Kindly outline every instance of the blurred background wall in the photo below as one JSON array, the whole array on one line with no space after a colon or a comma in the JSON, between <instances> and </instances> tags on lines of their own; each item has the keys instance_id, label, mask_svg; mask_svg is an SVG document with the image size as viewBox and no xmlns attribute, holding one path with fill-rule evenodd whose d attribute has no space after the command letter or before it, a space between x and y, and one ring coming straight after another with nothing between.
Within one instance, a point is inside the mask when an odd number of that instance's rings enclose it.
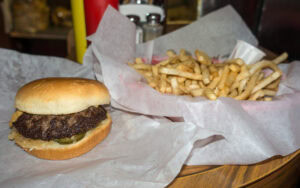
<instances>
[{"instance_id":1,"label":"blurred background wall","mask_svg":"<svg viewBox=\"0 0 300 188\"><path fill-rule=\"evenodd\" d=\"M173 31L188 24L190 21L174 21L178 15L184 16L186 20L196 20L199 16L199 3L201 3L201 16L226 5L231 4L238 12L258 39L261 46L278 54L286 50L289 54L291 59L300 59L300 0L167 0L161 1L154 1L158 5L163 7L166 13L167 18L164 24L166 33ZM21 35L11 32L5 32L6 28L4 18L5 10L1 9L0 12L0 47L14 49L22 52L34 54L49 55L68 57L70 52L68 41L72 36L71 27L63 27L63 29L54 26L53 21L50 20L49 24L51 27L49 36L25 35ZM70 6L69 0L62 1L56 0L44 0L50 8L50 17L55 7L63 7L69 10ZM0 0L1 3L7 0ZM120 1L121 4L126 1Z\"/></svg>"}]
</instances>

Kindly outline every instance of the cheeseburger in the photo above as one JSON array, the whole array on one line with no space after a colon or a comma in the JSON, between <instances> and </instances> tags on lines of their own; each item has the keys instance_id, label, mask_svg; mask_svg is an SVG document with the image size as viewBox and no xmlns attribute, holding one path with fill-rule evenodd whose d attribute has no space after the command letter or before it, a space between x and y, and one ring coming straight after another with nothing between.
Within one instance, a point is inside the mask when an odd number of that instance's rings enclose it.
<instances>
[{"instance_id":1,"label":"cheeseburger","mask_svg":"<svg viewBox=\"0 0 300 188\"><path fill-rule=\"evenodd\" d=\"M10 140L14 140L16 144L32 155L43 159L56 160L60 160L73 158L88 152L104 139L106 138L110 131L111 127L111 120L110 116L103 106L110 104L110 97L107 88L101 83L95 80L79 78L44 78L29 83L20 88L16 94L15 101L16 112L12 116L10 124L11 130L9 137Z\"/></svg>"}]
</instances>

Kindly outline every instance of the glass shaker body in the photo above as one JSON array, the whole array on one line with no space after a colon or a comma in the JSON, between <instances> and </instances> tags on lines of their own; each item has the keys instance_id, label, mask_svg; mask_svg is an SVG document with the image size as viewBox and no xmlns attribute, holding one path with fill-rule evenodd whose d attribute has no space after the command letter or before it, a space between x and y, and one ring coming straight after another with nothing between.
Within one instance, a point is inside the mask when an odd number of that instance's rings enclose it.
<instances>
[{"instance_id":1,"label":"glass shaker body","mask_svg":"<svg viewBox=\"0 0 300 188\"><path fill-rule=\"evenodd\" d=\"M143 43L143 30L141 26L140 25L136 25L136 42L137 44L142 43Z\"/></svg>"},{"instance_id":2,"label":"glass shaker body","mask_svg":"<svg viewBox=\"0 0 300 188\"><path fill-rule=\"evenodd\" d=\"M144 38L144 42L146 42L150 40L152 40L162 35L163 30L163 26L160 23L160 15L158 14L152 13L147 16L147 23L143 25Z\"/></svg>"},{"instance_id":3,"label":"glass shaker body","mask_svg":"<svg viewBox=\"0 0 300 188\"><path fill-rule=\"evenodd\" d=\"M140 25L140 20L139 16L135 15L127 15L127 16L131 22L135 23L136 29L136 43L139 44L137 43L142 43L143 41L143 30L141 26Z\"/></svg>"}]
</instances>

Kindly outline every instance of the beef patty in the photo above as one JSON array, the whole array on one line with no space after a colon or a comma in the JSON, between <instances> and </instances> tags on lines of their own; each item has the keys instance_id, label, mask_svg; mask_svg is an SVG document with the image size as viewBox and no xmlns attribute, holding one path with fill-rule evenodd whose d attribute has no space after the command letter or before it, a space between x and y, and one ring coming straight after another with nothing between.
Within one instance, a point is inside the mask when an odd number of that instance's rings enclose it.
<instances>
[{"instance_id":1,"label":"beef patty","mask_svg":"<svg viewBox=\"0 0 300 188\"><path fill-rule=\"evenodd\" d=\"M49 141L49 140L70 137L74 135L86 132L91 129L96 127L101 121L107 118L106 111L102 106L96 107L91 107L81 112L63 115L40 115L24 113L12 124L18 131L21 134L25 137L35 139L39 139Z\"/></svg>"}]
</instances>

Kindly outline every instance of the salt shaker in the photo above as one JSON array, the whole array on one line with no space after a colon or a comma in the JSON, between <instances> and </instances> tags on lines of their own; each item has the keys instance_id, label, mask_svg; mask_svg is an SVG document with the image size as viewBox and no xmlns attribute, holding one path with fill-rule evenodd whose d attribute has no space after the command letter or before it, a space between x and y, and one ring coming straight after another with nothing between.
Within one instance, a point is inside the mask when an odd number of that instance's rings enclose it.
<instances>
[{"instance_id":1,"label":"salt shaker","mask_svg":"<svg viewBox=\"0 0 300 188\"><path fill-rule=\"evenodd\" d=\"M142 43L143 41L143 30L140 25L140 20L139 16L135 15L127 15L127 16L131 22L135 23L136 27L136 41L137 45L138 43Z\"/></svg>"},{"instance_id":2,"label":"salt shaker","mask_svg":"<svg viewBox=\"0 0 300 188\"><path fill-rule=\"evenodd\" d=\"M163 30L163 26L160 23L160 18L161 18L160 14L154 13L150 13L146 18L147 21L148 22L143 25L144 37L144 42L154 39L158 37L162 34Z\"/></svg>"}]
</instances>

